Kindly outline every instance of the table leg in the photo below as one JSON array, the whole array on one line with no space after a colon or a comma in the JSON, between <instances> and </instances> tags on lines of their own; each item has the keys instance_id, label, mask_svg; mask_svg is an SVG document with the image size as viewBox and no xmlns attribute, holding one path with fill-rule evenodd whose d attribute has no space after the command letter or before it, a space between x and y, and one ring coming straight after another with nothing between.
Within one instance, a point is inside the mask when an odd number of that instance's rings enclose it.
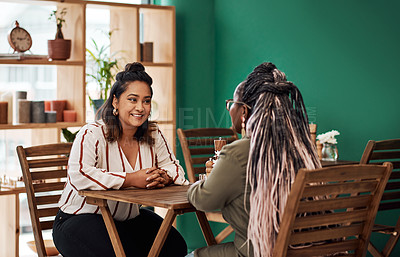
<instances>
[{"instance_id":1,"label":"table leg","mask_svg":"<svg viewBox=\"0 0 400 257\"><path fill-rule=\"evenodd\" d=\"M168 210L155 239L148 255L148 257L158 257L159 254L171 228L177 214L174 210L170 209L168 209Z\"/></svg>"},{"instance_id":2,"label":"table leg","mask_svg":"<svg viewBox=\"0 0 400 257\"><path fill-rule=\"evenodd\" d=\"M117 257L124 257L126 256L121 243L118 232L116 228L115 224L109 209L107 205L103 206L100 206L101 212L108 232L115 252Z\"/></svg>"},{"instance_id":3,"label":"table leg","mask_svg":"<svg viewBox=\"0 0 400 257\"><path fill-rule=\"evenodd\" d=\"M111 241L113 246L116 257L126 257L122 244L120 240L119 235L117 230L113 219L107 204L107 200L88 197L86 197L86 202L90 204L97 205L99 206L101 211L102 215L104 221Z\"/></svg>"},{"instance_id":4,"label":"table leg","mask_svg":"<svg viewBox=\"0 0 400 257\"><path fill-rule=\"evenodd\" d=\"M204 212L198 211L196 211L196 215L202 231L204 237L207 243L208 246L217 244L208 221Z\"/></svg>"},{"instance_id":5,"label":"table leg","mask_svg":"<svg viewBox=\"0 0 400 257\"><path fill-rule=\"evenodd\" d=\"M19 221L20 217L20 204L19 193L16 193L15 196L15 203L16 207L15 212L16 210L15 218L16 218L15 222L16 230L16 246L15 252L17 257L19 256L19 243L20 229L20 225Z\"/></svg>"}]
</instances>

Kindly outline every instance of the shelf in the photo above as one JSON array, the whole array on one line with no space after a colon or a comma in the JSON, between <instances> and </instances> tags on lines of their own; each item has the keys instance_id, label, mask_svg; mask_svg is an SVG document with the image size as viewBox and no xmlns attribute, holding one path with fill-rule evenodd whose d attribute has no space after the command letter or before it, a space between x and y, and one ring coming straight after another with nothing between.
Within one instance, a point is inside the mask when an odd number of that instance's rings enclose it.
<instances>
[{"instance_id":1,"label":"shelf","mask_svg":"<svg viewBox=\"0 0 400 257\"><path fill-rule=\"evenodd\" d=\"M161 63L145 62L141 62L144 66L148 66L151 67L149 66L158 67L172 67L173 65L173 63Z\"/></svg>"},{"instance_id":2,"label":"shelf","mask_svg":"<svg viewBox=\"0 0 400 257\"><path fill-rule=\"evenodd\" d=\"M63 3L70 4L85 4L89 6L92 5L96 6L96 5L100 6L111 7L121 7L130 8L135 7L142 8L155 9L159 9L166 10L174 8L170 6L166 6L147 4L135 4L127 3L109 2L105 1L87 0L11 0L16 3L29 4L42 4L47 2L49 4L57 4L61 2ZM9 0L5 0L5 2L12 2ZM1 3L4 0L0 0Z\"/></svg>"},{"instance_id":3,"label":"shelf","mask_svg":"<svg viewBox=\"0 0 400 257\"><path fill-rule=\"evenodd\" d=\"M74 122L59 122L55 123L38 123L10 124L0 124L0 130L8 129L36 129L55 128L59 128L76 127L80 127L84 125L86 123Z\"/></svg>"},{"instance_id":4,"label":"shelf","mask_svg":"<svg viewBox=\"0 0 400 257\"><path fill-rule=\"evenodd\" d=\"M151 120L149 121L156 122L158 124L173 124L173 121L171 120Z\"/></svg>"},{"instance_id":5,"label":"shelf","mask_svg":"<svg viewBox=\"0 0 400 257\"><path fill-rule=\"evenodd\" d=\"M23 60L7 59L0 59L0 64L4 64L13 65L11 64L20 65L46 65L73 66L82 66L84 65L84 61L51 61L47 59L27 59Z\"/></svg>"},{"instance_id":6,"label":"shelf","mask_svg":"<svg viewBox=\"0 0 400 257\"><path fill-rule=\"evenodd\" d=\"M109 2L90 0L83 1L81 0L63 0L63 2L68 3L80 3L84 2L89 8L93 6L117 7L130 8L136 7L137 8L141 8L163 10L170 10L174 8L170 6L155 5L149 4L135 4L127 3ZM56 0L44 0L47 1L58 1Z\"/></svg>"}]
</instances>

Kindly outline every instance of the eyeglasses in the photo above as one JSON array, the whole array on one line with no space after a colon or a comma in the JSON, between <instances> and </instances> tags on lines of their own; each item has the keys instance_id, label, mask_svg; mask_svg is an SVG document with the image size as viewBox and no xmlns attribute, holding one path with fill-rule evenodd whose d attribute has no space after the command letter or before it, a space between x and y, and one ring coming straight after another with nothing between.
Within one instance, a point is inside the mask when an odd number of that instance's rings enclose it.
<instances>
[{"instance_id":1,"label":"eyeglasses","mask_svg":"<svg viewBox=\"0 0 400 257\"><path fill-rule=\"evenodd\" d=\"M235 101L232 99L227 99L229 100L225 100L226 104L226 109L229 111L231 109L232 105L236 103L237 104L241 104L245 106L249 109L251 109L251 107L245 103L240 101Z\"/></svg>"}]
</instances>

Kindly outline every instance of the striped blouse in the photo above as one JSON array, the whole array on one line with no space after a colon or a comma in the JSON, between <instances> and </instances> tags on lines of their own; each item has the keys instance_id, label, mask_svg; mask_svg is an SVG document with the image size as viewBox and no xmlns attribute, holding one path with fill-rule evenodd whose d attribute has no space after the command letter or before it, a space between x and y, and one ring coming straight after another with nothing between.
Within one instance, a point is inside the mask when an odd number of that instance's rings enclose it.
<instances>
[{"instance_id":1,"label":"striped blouse","mask_svg":"<svg viewBox=\"0 0 400 257\"><path fill-rule=\"evenodd\" d=\"M90 213L101 214L98 206L86 203L85 197L78 194L78 190L88 189L95 190L120 189L125 180L126 173L131 173L145 168L149 168L155 166L166 171L169 176L173 179L175 184L183 185L188 183L184 176L184 172L178 161L175 157L162 132L157 128L152 135L155 140L154 147L142 142L139 143L139 149L135 167L132 168L117 141L111 143L106 141L105 136L105 126L101 124L91 123L82 127L78 133L72 147L68 164L68 174L67 181L59 202L60 209L65 213L74 214ZM108 200L108 204L113 218L120 221L133 218L139 214L138 205Z\"/></svg>"}]
</instances>

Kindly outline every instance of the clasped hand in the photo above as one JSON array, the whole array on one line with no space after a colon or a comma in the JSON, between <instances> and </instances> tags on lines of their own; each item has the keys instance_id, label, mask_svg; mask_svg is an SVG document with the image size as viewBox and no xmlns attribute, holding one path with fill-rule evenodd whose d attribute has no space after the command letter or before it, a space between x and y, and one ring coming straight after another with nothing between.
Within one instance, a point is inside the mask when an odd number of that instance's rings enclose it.
<instances>
[{"instance_id":1,"label":"clasped hand","mask_svg":"<svg viewBox=\"0 0 400 257\"><path fill-rule=\"evenodd\" d=\"M140 188L145 188L149 189L162 188L172 183L172 179L165 171L161 170L156 167L152 167L150 168L142 169L133 173L126 174L126 179L122 187L128 187L132 186Z\"/></svg>"}]
</instances>

